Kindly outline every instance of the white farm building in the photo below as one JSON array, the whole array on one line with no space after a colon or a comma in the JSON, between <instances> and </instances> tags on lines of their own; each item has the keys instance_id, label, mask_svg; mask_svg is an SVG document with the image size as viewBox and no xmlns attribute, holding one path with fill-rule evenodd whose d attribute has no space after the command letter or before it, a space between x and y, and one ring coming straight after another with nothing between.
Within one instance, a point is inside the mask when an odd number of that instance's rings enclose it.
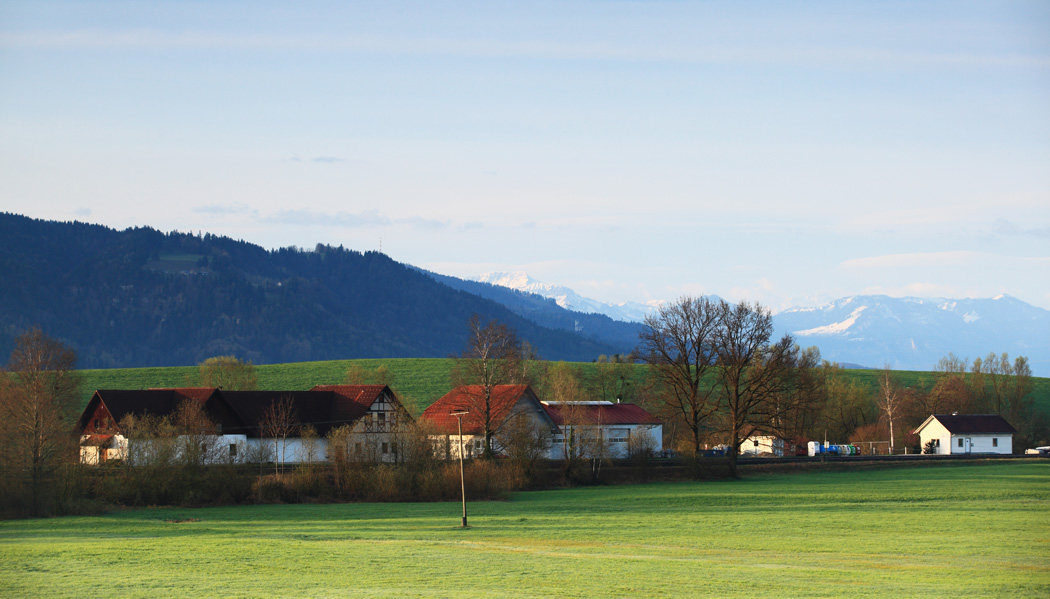
<instances>
[{"instance_id":1,"label":"white farm building","mask_svg":"<svg viewBox=\"0 0 1050 599\"><path fill-rule=\"evenodd\" d=\"M931 447L934 454L945 455L970 454L1012 454L1012 439L1016 431L1001 415L952 415L935 414L926 419L914 432L920 437L920 445L924 448Z\"/></svg>"}]
</instances>

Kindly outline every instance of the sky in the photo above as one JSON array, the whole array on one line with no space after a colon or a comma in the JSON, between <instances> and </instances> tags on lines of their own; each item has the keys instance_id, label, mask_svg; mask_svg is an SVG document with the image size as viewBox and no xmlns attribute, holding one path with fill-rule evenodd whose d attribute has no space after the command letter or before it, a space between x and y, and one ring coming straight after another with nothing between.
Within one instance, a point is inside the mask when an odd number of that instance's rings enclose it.
<instances>
[{"instance_id":1,"label":"sky","mask_svg":"<svg viewBox=\"0 0 1050 599\"><path fill-rule=\"evenodd\" d=\"M271 248L328 244L362 251L381 250L396 260L465 279L492 271L519 271L612 304L703 294L760 302L776 311L861 294L957 298L1008 295L1050 309L1050 2L656 2L546 1L514 2L30 1L0 2L0 210L45 219L219 234Z\"/></svg>"}]
</instances>

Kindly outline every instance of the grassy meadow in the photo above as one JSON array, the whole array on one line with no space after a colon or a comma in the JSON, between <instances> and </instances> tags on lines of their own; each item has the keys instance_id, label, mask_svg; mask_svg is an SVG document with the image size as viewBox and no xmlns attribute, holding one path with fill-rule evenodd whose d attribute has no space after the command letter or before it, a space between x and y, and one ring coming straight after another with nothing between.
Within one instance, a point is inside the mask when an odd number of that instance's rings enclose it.
<instances>
[{"instance_id":1,"label":"grassy meadow","mask_svg":"<svg viewBox=\"0 0 1050 599\"><path fill-rule=\"evenodd\" d=\"M390 359L339 360L263 365L255 366L260 390L305 390L319 384L337 384L343 382L347 369L353 364L359 364L366 370L373 370L384 364L394 376L393 387L413 414L417 414L450 390L449 376L453 361L445 358L402 358ZM154 387L184 386L192 383L198 367L151 367L141 368L83 370L83 405L86 405L95 389L144 389ZM936 373L919 371L894 371L905 386L928 388L935 382ZM1033 395L1037 408L1045 413L1050 413L1050 378L1033 378ZM848 370L846 374L874 390L878 389L878 370ZM640 389L644 384L643 366L637 365L632 386ZM595 366L590 363L578 363L588 376Z\"/></svg>"},{"instance_id":2,"label":"grassy meadow","mask_svg":"<svg viewBox=\"0 0 1050 599\"><path fill-rule=\"evenodd\" d=\"M507 501L470 503L470 529L459 529L459 503L291 505L122 511L100 516L0 522L0 596L17 597L121 596L128 597L599 597L1050 597L1050 462L1028 460L935 465L920 467L757 475L734 481L668 483L519 493Z\"/></svg>"}]
</instances>

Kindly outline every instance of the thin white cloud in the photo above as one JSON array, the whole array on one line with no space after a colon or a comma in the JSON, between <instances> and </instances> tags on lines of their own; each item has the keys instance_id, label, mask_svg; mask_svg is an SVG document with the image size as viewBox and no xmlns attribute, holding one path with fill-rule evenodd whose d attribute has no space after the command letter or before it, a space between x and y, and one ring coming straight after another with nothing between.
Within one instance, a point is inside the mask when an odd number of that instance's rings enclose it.
<instances>
[{"instance_id":1,"label":"thin white cloud","mask_svg":"<svg viewBox=\"0 0 1050 599\"><path fill-rule=\"evenodd\" d=\"M394 222L398 224L407 225L413 228L436 230L445 229L449 227L449 223L446 221L442 221L434 219L429 219L420 217L398 218Z\"/></svg>"},{"instance_id":2,"label":"thin white cloud","mask_svg":"<svg viewBox=\"0 0 1050 599\"><path fill-rule=\"evenodd\" d=\"M648 39L627 43L573 41L468 39L402 37L397 35L256 35L190 31L172 33L148 28L128 30L83 29L70 31L0 32L0 48L108 49L267 50L331 53L369 53L393 55L515 57L560 60L587 60L703 64L734 64L793 65L854 70L872 68L1014 67L1033 68L1050 68L1050 56L1015 53L942 52L918 50L893 50L877 47L862 47L846 43L831 45L803 44L790 40L770 40L765 43L749 45L666 41L657 44Z\"/></svg>"},{"instance_id":3,"label":"thin white cloud","mask_svg":"<svg viewBox=\"0 0 1050 599\"><path fill-rule=\"evenodd\" d=\"M996 219L996 221L993 228L996 234L1007 236L1030 236L1045 239L1050 239L1050 225L1030 227L1022 227L1013 222L1003 218Z\"/></svg>"},{"instance_id":4,"label":"thin white cloud","mask_svg":"<svg viewBox=\"0 0 1050 599\"><path fill-rule=\"evenodd\" d=\"M906 253L877 256L847 260L840 263L840 267L848 270L867 269L903 268L920 268L954 266L970 263L984 255L980 252L968 251L946 251L944 252Z\"/></svg>"},{"instance_id":5,"label":"thin white cloud","mask_svg":"<svg viewBox=\"0 0 1050 599\"><path fill-rule=\"evenodd\" d=\"M232 204L226 205L214 204L210 205L195 206L191 210L196 213L215 215L242 215L257 216L259 211L245 204Z\"/></svg>"},{"instance_id":6,"label":"thin white cloud","mask_svg":"<svg viewBox=\"0 0 1050 599\"><path fill-rule=\"evenodd\" d=\"M262 218L264 222L276 224L307 226L327 226L352 228L368 226L382 226L391 224L391 219L381 214L376 209L354 214L345 212L327 213L304 210L283 210L273 215Z\"/></svg>"}]
</instances>

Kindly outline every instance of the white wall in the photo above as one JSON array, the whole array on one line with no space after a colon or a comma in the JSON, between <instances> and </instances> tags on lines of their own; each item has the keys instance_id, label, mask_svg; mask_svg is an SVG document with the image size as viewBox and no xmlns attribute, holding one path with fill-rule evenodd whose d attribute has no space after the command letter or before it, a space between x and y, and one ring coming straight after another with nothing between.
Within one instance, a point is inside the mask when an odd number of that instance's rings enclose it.
<instances>
[{"instance_id":1,"label":"white wall","mask_svg":"<svg viewBox=\"0 0 1050 599\"><path fill-rule=\"evenodd\" d=\"M566 425L562 427L562 433L554 436L549 455L549 459L564 460L566 451L565 434L571 433L576 439L580 439L581 457L596 457L591 455L602 449L606 456L612 458L628 458L633 448L645 447L656 453L662 452L662 425L632 424L630 425L581 425L573 427ZM603 447L599 448L599 442Z\"/></svg>"},{"instance_id":2,"label":"white wall","mask_svg":"<svg viewBox=\"0 0 1050 599\"><path fill-rule=\"evenodd\" d=\"M969 453L998 454L1008 455L1012 453L1012 435L1007 433L997 434L966 434L952 435L938 420L932 420L920 433L920 447L925 448L927 443L932 439L938 440L939 444L935 453L939 455L955 455L967 453L965 440L970 439ZM993 438L996 444L993 446Z\"/></svg>"},{"instance_id":3,"label":"white wall","mask_svg":"<svg viewBox=\"0 0 1050 599\"><path fill-rule=\"evenodd\" d=\"M965 443L966 438L970 440L970 453L997 454L1012 454L1012 435L1008 434L966 434L951 437L950 450L952 454L961 454L966 452ZM962 446L959 445L962 440Z\"/></svg>"}]
</instances>

